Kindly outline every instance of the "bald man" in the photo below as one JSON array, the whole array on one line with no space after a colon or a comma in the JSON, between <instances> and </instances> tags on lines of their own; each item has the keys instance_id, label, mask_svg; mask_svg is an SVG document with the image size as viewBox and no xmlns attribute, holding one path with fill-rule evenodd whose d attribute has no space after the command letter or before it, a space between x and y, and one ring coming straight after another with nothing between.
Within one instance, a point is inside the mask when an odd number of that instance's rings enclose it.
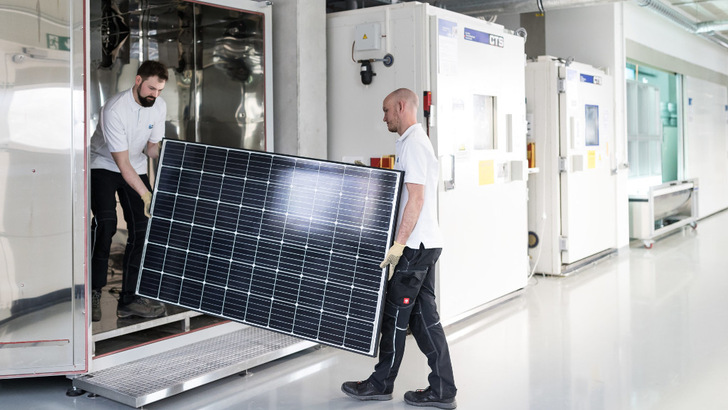
<instances>
[{"instance_id":1,"label":"bald man","mask_svg":"<svg viewBox=\"0 0 728 410\"><path fill-rule=\"evenodd\" d=\"M426 355L431 371L428 377L429 385L426 389L405 392L404 401L411 405L452 409L456 408L456 390L447 342L440 322L435 299L435 265L442 251L442 239L437 220L437 190L439 167L432 145L422 126L416 122L419 102L416 94L410 90L402 88L390 93L383 101L384 120L390 132L397 133L395 169L404 171L405 188L402 192L395 241L381 265L382 269L389 266L389 278L379 351L379 361L370 377L362 381L343 382L342 391L349 396L361 400L391 400L395 381L404 352L408 325L421 351Z\"/></svg>"}]
</instances>

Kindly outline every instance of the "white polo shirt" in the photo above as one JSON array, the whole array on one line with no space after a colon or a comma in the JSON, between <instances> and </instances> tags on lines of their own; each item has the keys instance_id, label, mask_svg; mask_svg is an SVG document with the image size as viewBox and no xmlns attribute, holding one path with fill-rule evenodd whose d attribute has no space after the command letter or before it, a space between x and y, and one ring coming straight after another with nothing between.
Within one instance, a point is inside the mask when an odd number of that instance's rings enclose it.
<instances>
[{"instance_id":1,"label":"white polo shirt","mask_svg":"<svg viewBox=\"0 0 728 410\"><path fill-rule=\"evenodd\" d=\"M99 122L90 142L90 169L104 169L116 172L121 172L112 157L111 152L129 151L130 162L137 174L147 174L147 157L144 151L148 142L156 143L162 140L164 136L166 113L166 102L158 96L153 107L143 107L134 100L133 93L133 88L118 94L109 99L101 111Z\"/></svg>"},{"instance_id":2,"label":"white polo shirt","mask_svg":"<svg viewBox=\"0 0 728 410\"><path fill-rule=\"evenodd\" d=\"M405 245L417 250L422 242L426 248L443 248L443 239L439 228L437 216L437 196L439 172L439 165L430 140L420 124L414 124L405 131L396 142L396 154L395 169L405 171L403 182L424 185L424 203L417 222ZM401 193L398 220L398 227L401 222L405 207L408 200L408 191L405 186Z\"/></svg>"}]
</instances>

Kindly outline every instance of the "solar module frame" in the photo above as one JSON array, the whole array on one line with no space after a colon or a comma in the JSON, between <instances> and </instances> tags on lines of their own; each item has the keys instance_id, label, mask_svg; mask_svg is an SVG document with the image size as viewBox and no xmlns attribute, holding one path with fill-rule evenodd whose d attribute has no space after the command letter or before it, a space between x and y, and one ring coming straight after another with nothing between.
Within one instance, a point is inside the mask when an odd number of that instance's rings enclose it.
<instances>
[{"instance_id":1,"label":"solar module frame","mask_svg":"<svg viewBox=\"0 0 728 410\"><path fill-rule=\"evenodd\" d=\"M386 271L379 266L393 240L404 172L266 152L221 147L174 140L164 140L159 165L137 287L138 295L369 356L376 356L387 280Z\"/></svg>"}]
</instances>

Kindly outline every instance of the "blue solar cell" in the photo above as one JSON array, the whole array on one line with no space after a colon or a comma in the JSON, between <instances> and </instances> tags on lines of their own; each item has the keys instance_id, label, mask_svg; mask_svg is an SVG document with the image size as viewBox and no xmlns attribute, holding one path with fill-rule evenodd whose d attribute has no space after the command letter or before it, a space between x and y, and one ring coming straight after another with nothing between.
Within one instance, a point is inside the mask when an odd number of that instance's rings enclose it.
<instances>
[{"instance_id":1,"label":"blue solar cell","mask_svg":"<svg viewBox=\"0 0 728 410\"><path fill-rule=\"evenodd\" d=\"M209 146L179 141L165 140L158 172L137 293L143 296L367 355L376 355L386 282L379 264L392 241L402 181L402 172L269 153Z\"/></svg>"}]
</instances>

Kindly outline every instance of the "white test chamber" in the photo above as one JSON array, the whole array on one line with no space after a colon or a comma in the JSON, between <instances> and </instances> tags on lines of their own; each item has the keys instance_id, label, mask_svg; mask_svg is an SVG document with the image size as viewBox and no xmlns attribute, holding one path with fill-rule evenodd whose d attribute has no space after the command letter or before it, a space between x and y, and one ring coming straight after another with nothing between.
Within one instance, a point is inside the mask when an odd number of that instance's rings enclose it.
<instances>
[{"instance_id":1,"label":"white test chamber","mask_svg":"<svg viewBox=\"0 0 728 410\"><path fill-rule=\"evenodd\" d=\"M263 148L272 149L272 8L269 2L246 0L211 0L160 5L133 4L110 15L101 0L61 0L52 2L13 1L14 6L0 9L0 22L9 29L0 32L0 52L6 63L0 67L0 130L0 314L0 379L62 375L72 378L74 387L138 407L315 345L311 342L233 322L190 331L188 317L181 313L150 320L108 320L116 326L112 331L91 320L90 281L90 232L88 145L103 98L132 85L139 58L159 58L177 64L183 48L195 44L201 57L179 71L170 65L170 79L163 95L168 104L166 137L189 136L199 142L234 145L253 139ZM94 353L95 342L176 322L185 330L178 335L99 355ZM121 56L111 68L99 69L101 48L110 44L119 39L119 45L133 43L127 63ZM252 79L225 92L214 86L242 64L255 68ZM234 19L262 23L254 27L258 38L224 35L225 24ZM181 13L186 10L196 26L192 31L163 28L179 26ZM111 23L132 20L143 28L126 37L123 27ZM229 50L245 57L222 64Z\"/></svg>"},{"instance_id":2,"label":"white test chamber","mask_svg":"<svg viewBox=\"0 0 728 410\"><path fill-rule=\"evenodd\" d=\"M552 56L541 56L535 61L529 61L526 68L526 92L528 117L530 123L528 141L535 144L535 167L538 171L531 174L528 181L529 199L529 254L535 266L535 272L552 275L566 275L602 256L612 252L616 245L616 183L613 122L613 83L611 77L600 70L588 65L574 62L568 63Z\"/></svg>"},{"instance_id":3,"label":"white test chamber","mask_svg":"<svg viewBox=\"0 0 728 410\"><path fill-rule=\"evenodd\" d=\"M526 286L528 265L526 244L527 214L524 84L524 40L501 26L420 3L408 3L333 13L328 16L327 40L328 58L328 158L337 161L359 157L368 158L394 154L397 133L389 133L383 121L382 101L393 90L403 87L413 90L422 99L425 92L431 91L433 105L430 109L429 134L442 168L438 199L440 226L445 238L445 246L438 265L438 305L443 323L451 323L494 301ZM382 39L380 49L356 51L363 26L373 32L371 25L378 25ZM363 85L359 75L361 60L370 60L375 75L369 85ZM393 64L387 68L382 60L389 53L393 58ZM420 106L419 120L427 130L427 121Z\"/></svg>"}]
</instances>

